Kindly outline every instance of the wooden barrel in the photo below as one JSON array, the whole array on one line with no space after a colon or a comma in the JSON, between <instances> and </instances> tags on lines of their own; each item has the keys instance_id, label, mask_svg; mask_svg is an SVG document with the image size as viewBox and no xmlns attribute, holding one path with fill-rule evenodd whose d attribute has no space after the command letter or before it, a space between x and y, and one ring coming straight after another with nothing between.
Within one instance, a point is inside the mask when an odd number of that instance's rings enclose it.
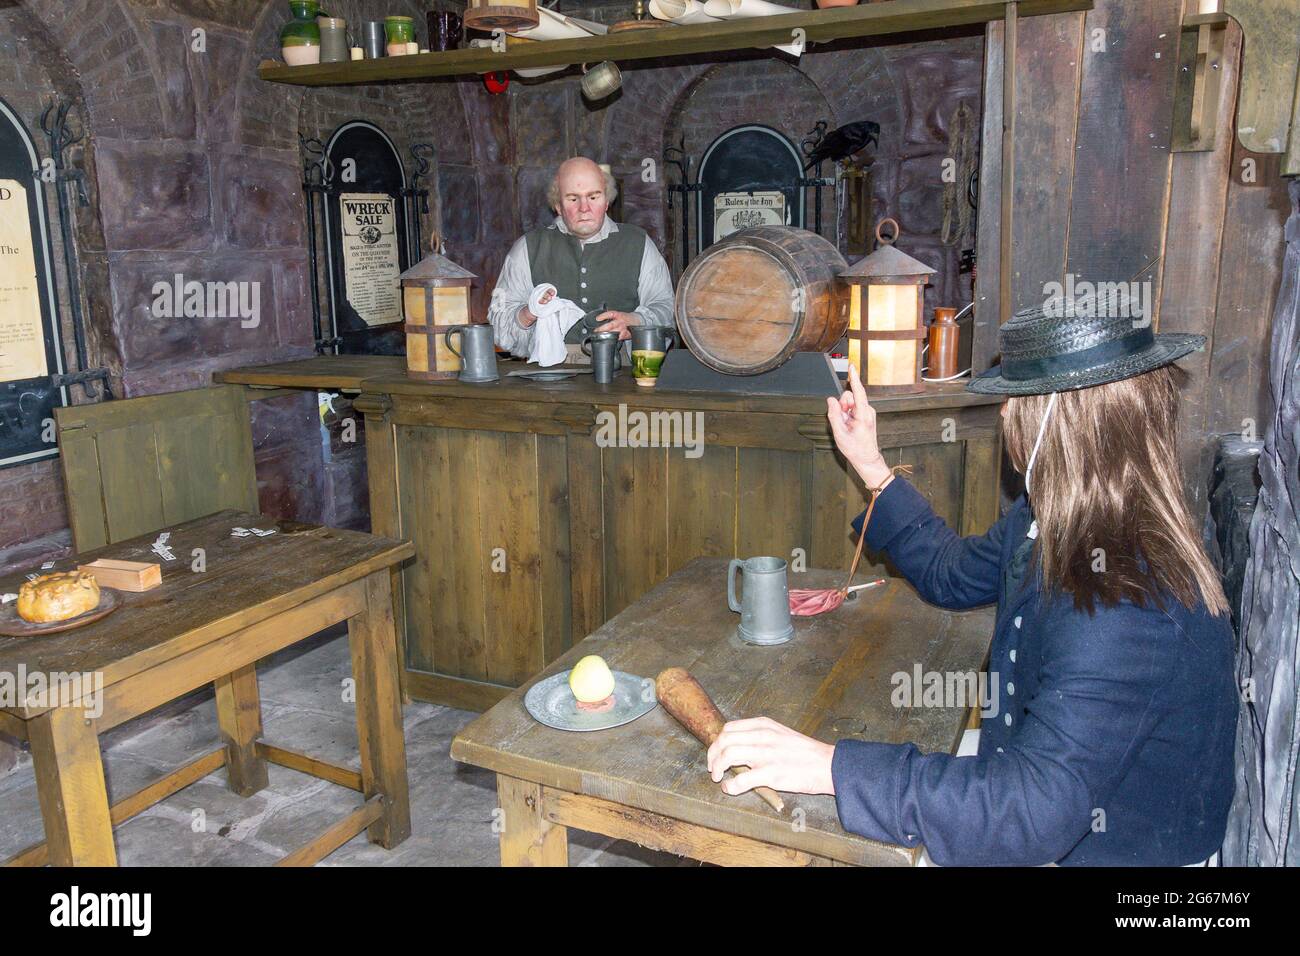
<instances>
[{"instance_id":1,"label":"wooden barrel","mask_svg":"<svg viewBox=\"0 0 1300 956\"><path fill-rule=\"evenodd\" d=\"M736 232L705 250L682 274L675 300L677 325L685 342L699 360L717 371L739 375L757 374L778 367L797 351L827 351L842 338L848 327L849 296L846 284L837 277L847 264L830 242L810 231L788 226L761 226Z\"/></svg>"}]
</instances>

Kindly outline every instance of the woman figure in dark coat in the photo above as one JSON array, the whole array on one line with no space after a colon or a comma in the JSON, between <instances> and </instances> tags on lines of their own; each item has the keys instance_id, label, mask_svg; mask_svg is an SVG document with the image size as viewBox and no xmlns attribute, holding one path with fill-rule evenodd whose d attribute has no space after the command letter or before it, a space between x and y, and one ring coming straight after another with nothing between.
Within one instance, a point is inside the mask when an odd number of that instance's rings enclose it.
<instances>
[{"instance_id":1,"label":"woman figure in dark coat","mask_svg":"<svg viewBox=\"0 0 1300 956\"><path fill-rule=\"evenodd\" d=\"M834 794L844 829L876 840L925 849L939 865L1193 865L1209 860L1220 847L1233 791L1233 743L1238 711L1229 610L1219 578L1198 541L1183 497L1175 440L1177 389L1172 361L1203 343L1202 336L1151 333L1149 322L1134 321L1122 296L1089 303L1054 303L1016 315L999 330L1002 364L970 382L971 390L1010 395L1002 410L1004 440L1027 491L985 535L958 538L905 479L893 475L877 444L875 415L854 370L844 396L827 400L830 424L840 452L878 498L865 532L870 549L886 552L924 599L952 609L998 603L989 667L999 711L982 719L977 755L923 754L910 745L846 739L826 745L763 717L730 722L708 752L709 769L716 781L733 765L751 768L722 784L732 794L762 785L790 792Z\"/></svg>"}]
</instances>

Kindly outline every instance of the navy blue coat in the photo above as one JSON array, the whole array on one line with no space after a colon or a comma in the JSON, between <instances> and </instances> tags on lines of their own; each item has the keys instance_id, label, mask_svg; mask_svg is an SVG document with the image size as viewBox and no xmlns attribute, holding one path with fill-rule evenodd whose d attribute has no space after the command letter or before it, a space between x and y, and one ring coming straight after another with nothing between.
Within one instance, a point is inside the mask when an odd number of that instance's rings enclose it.
<instances>
[{"instance_id":1,"label":"navy blue coat","mask_svg":"<svg viewBox=\"0 0 1300 956\"><path fill-rule=\"evenodd\" d=\"M1238 712L1233 659L1233 634L1227 615L1213 618L1202 604L1190 611L1169 596L1165 611L1125 603L1089 614L1075 610L1070 597L1043 594L1035 561L1019 588L1001 600L1002 579L1015 548L1030 534L1032 514L1023 496L986 535L958 538L911 484L897 477L881 494L866 535L871 550L884 550L926 601L956 610L999 602L989 662L990 680L998 680L998 712L982 719L979 754L973 758L921 753L914 745L839 740L832 765L839 816L844 829L877 840L911 847L922 844L939 865L1184 865L1203 861L1221 846L1233 791L1233 745Z\"/></svg>"}]
</instances>

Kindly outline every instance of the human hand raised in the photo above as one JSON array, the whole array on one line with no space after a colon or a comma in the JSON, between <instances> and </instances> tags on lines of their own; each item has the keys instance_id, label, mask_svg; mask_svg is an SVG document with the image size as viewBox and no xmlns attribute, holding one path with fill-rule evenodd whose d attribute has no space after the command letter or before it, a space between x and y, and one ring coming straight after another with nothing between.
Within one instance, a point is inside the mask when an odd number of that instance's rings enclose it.
<instances>
[{"instance_id":1,"label":"human hand raised","mask_svg":"<svg viewBox=\"0 0 1300 956\"><path fill-rule=\"evenodd\" d=\"M879 490L891 479L892 473L879 449L875 410L870 404L856 368L849 364L849 388L837 398L828 397L828 419L836 445L848 463L863 480L868 489Z\"/></svg>"}]
</instances>

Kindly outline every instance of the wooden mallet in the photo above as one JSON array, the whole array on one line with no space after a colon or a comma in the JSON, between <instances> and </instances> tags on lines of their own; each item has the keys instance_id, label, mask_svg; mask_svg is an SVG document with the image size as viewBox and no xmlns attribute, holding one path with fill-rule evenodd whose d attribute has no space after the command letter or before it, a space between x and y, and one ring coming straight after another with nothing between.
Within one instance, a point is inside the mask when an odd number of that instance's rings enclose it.
<instances>
[{"instance_id":1,"label":"wooden mallet","mask_svg":"<svg viewBox=\"0 0 1300 956\"><path fill-rule=\"evenodd\" d=\"M726 721L703 687L682 667L671 667L661 672L656 679L656 693L659 704L708 748L718 736ZM784 802L776 792L766 787L755 787L754 792L779 813L784 812ZM732 771L748 771L749 767L737 766Z\"/></svg>"}]
</instances>

